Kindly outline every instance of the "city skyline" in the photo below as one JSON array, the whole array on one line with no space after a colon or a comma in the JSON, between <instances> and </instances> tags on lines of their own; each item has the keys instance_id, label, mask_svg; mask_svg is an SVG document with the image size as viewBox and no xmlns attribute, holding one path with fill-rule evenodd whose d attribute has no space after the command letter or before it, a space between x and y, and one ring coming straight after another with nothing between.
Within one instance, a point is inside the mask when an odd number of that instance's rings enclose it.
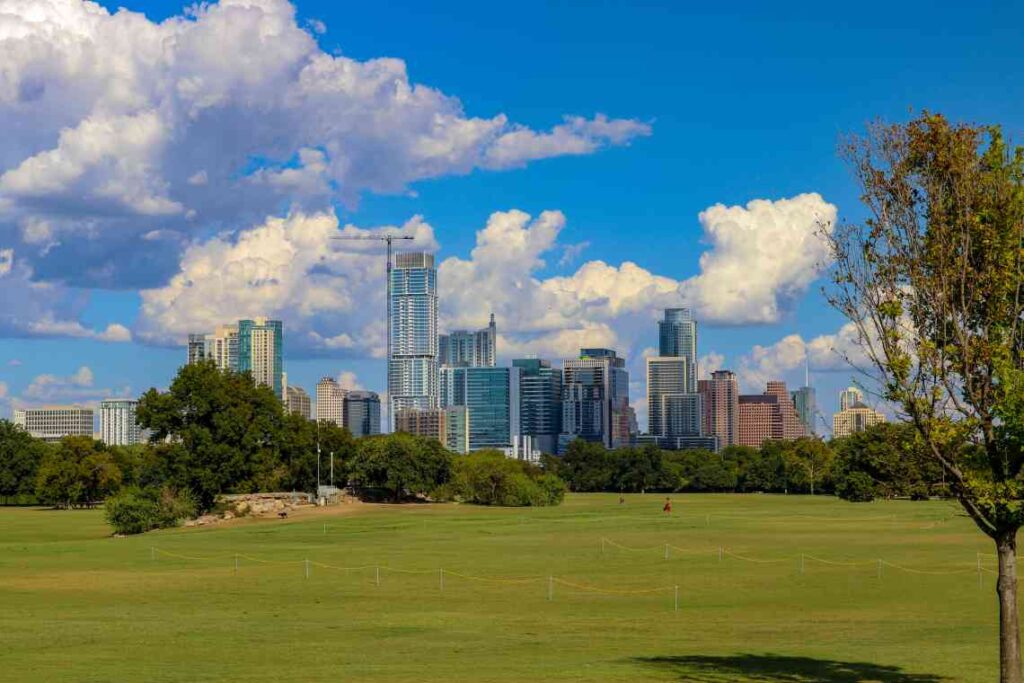
<instances>
[{"instance_id":1,"label":"city skyline","mask_svg":"<svg viewBox=\"0 0 1024 683\"><path fill-rule=\"evenodd\" d=\"M995 59L1003 44L978 38L994 29L980 12L957 25L958 58L936 73L919 62L950 34L938 17L901 6L889 22L916 27L907 41L892 46L883 28L857 21L847 29L864 42L889 45L886 60L852 67L843 54L823 53L797 38L808 19L778 22L758 13L737 17L645 6L577 12L541 4L500 24L544 47L526 56L488 50L496 30L486 7L459 6L471 31L454 31L434 16L421 18L429 33L396 26L382 7L339 8L321 1L264 3L262 22L281 28L273 44L262 44L251 23L230 21L231 6L214 4L181 22L183 1L100 2L93 21L76 10L45 12L13 35L67 35L38 52L17 50L10 55L11 91L26 94L18 109L0 101L16 126L38 134L4 142L0 161L0 293L8 307L0 316L0 415L10 417L15 406L95 401L167 386L189 332L259 315L282 320L289 331L289 381L310 391L323 373L351 372L365 389L384 393L382 291L383 254L372 242L330 242L331 236L399 233L417 238L407 247L438 255L441 330L476 330L497 314L503 362L525 355L561 359L583 345L615 347L629 362L631 404L645 425L644 352L659 345L651 325L663 308L692 306L702 321L703 368L730 367L745 391L758 391L770 377L798 386L808 357L822 413L835 412L837 392L855 377L841 357L853 348L851 332L821 298L822 274L811 234L820 221L862 219L854 185L836 154L836 135L859 132L874 117L904 120L909 107L946 111L955 119L1004 121L1012 138L1023 120L1014 90L981 77L975 54ZM98 64L133 58L139 46L116 37L140 32L153 44L218 22L230 27L234 45L266 60L259 78L246 82L234 54L211 63L201 55L181 52L173 61L194 71L169 77L171 65L157 60L137 74L67 72L64 51L95 44ZM351 70L370 93L377 76L420 98L346 99L331 83L303 109L289 112L275 95L301 86L288 79L313 61ZM246 149L210 144L227 125L252 138ZM211 92L161 91L178 76L210 86ZM734 104L755 95L770 101L767 113L756 117ZM883 78L891 86L884 101L862 97L864 84ZM101 133L128 125L141 132L133 147ZM645 27L647 41L635 46L609 28ZM742 37L725 61L713 37L724 33ZM754 55L766 78L751 80L737 65ZM170 112L206 112L210 127L199 127ZM344 108L353 117L324 128L325 112ZM497 73L521 74L514 96ZM836 21L835 8L818 8L819 22ZM435 138L423 121L449 121ZM233 79L247 84L242 91L215 90ZM770 73L797 73L782 89ZM676 68L711 56L709 69ZM273 129L297 133L268 141L262 134ZM105 154L80 157L91 142ZM601 47L586 39L595 30Z\"/></svg>"}]
</instances>

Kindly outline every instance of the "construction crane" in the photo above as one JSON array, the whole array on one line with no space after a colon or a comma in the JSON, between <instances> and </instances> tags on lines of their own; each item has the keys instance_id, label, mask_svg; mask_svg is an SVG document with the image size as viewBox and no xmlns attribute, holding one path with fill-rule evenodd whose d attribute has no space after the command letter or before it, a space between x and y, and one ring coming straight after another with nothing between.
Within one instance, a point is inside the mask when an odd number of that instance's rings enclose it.
<instances>
[{"instance_id":1,"label":"construction crane","mask_svg":"<svg viewBox=\"0 0 1024 683\"><path fill-rule=\"evenodd\" d=\"M383 235L344 235L331 237L335 240L358 241L369 241L384 242L386 246L386 328L387 332L386 347L386 356L388 373L390 374L392 325L391 317L391 282L393 242L397 240L410 241L414 240L413 236L405 235L385 234ZM388 386L389 395L388 406L388 418L387 431L390 432L393 426L392 403L390 397L390 386Z\"/></svg>"}]
</instances>

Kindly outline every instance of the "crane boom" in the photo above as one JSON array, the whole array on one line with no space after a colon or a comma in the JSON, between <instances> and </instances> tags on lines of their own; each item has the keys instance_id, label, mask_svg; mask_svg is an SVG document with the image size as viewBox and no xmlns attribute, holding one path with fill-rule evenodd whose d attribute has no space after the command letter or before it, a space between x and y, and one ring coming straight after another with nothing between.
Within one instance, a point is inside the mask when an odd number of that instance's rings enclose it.
<instances>
[{"instance_id":1,"label":"crane boom","mask_svg":"<svg viewBox=\"0 0 1024 683\"><path fill-rule=\"evenodd\" d=\"M414 236L407 235L386 234L382 235L345 235L335 236L331 238L335 240L358 241L377 241L386 243L386 327L387 333L386 346L387 372L390 377L391 363L391 341L392 336L391 305L391 280L393 241L398 240L410 241L415 240ZM390 397L391 393L389 383L388 388L388 432L393 426L393 403Z\"/></svg>"}]
</instances>

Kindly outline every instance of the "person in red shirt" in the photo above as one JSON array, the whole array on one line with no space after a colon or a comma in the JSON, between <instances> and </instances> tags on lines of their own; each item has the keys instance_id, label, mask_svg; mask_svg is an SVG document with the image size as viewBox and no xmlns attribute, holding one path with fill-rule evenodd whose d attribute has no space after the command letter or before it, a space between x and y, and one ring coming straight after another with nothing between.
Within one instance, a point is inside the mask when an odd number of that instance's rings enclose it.
<instances>
[{"instance_id":1,"label":"person in red shirt","mask_svg":"<svg viewBox=\"0 0 1024 683\"><path fill-rule=\"evenodd\" d=\"M663 508L663 512L671 514L672 510L672 503L670 498L666 496L666 501Z\"/></svg>"}]
</instances>

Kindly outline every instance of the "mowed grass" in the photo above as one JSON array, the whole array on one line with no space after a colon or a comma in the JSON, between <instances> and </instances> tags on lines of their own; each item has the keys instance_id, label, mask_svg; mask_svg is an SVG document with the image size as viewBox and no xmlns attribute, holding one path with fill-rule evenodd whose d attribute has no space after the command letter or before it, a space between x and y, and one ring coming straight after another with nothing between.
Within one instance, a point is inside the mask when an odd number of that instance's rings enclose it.
<instances>
[{"instance_id":1,"label":"mowed grass","mask_svg":"<svg viewBox=\"0 0 1024 683\"><path fill-rule=\"evenodd\" d=\"M662 496L571 495L561 507L549 509L495 509L455 505L361 506L345 515L282 520L246 520L221 527L167 530L130 538L111 538L100 511L0 510L0 681L219 681L264 680L339 681L771 681L923 683L930 681L988 681L997 678L995 575L983 573L980 588L975 558L992 549L952 503L891 501L852 505L826 497L714 495L675 495L673 516L661 514ZM801 554L835 562L864 562L855 566L824 564ZM915 574L889 565L922 571L953 574Z\"/></svg>"}]
</instances>

